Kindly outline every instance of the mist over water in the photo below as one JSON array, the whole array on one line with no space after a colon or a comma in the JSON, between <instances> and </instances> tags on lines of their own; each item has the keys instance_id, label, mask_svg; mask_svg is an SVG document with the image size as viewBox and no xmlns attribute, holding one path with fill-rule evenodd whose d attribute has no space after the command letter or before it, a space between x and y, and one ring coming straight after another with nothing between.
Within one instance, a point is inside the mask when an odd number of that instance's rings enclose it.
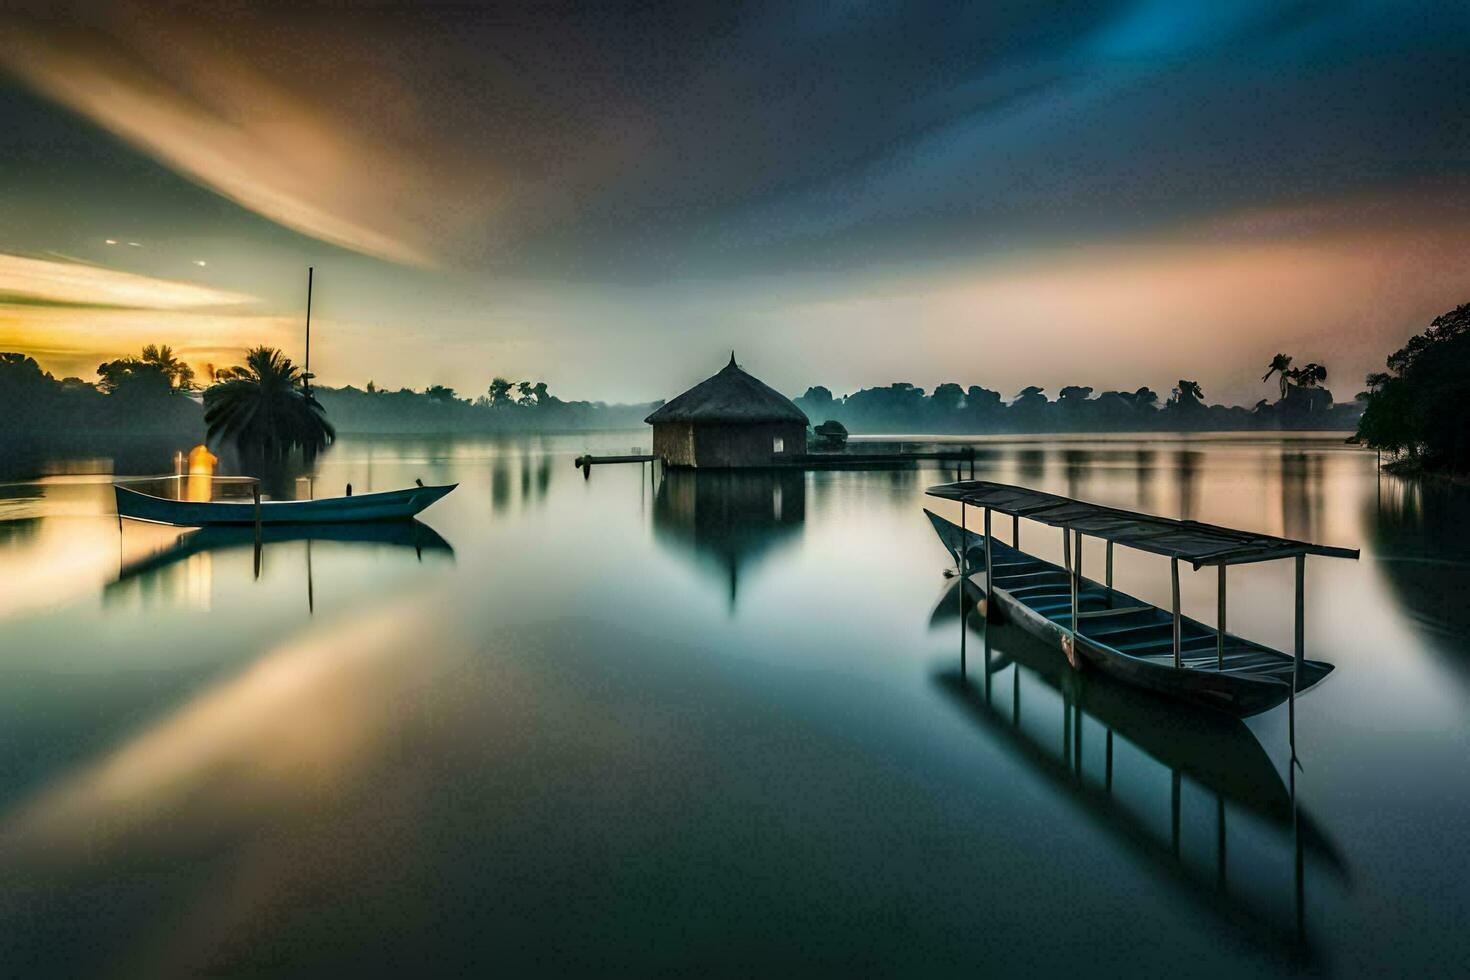
<instances>
[{"instance_id":1,"label":"mist over water","mask_svg":"<svg viewBox=\"0 0 1470 980\"><path fill-rule=\"evenodd\" d=\"M1016 631L966 622L923 507L957 520L959 508L923 494L956 474L943 468L762 474L652 472L641 464L574 470L574 456L647 446L647 430L570 436L343 439L293 488L320 496L458 481L418 524L362 529L272 529L257 559L252 534L116 522L109 477L172 471L178 446L148 445L117 457L34 458L0 493L0 963L22 975L442 971L469 966L540 972L697 967L705 972L1216 972L1222 974L1436 972L1470 954L1465 929L1470 681L1470 489L1378 475L1374 458L1331 435L1013 437L979 440L976 475L1134 509L1363 549L1361 561L1308 561L1306 654L1337 669L1296 704L1298 768L1290 768L1285 707L1242 722L1204 717L1082 673ZM1292 568L1284 562L1230 569L1230 630L1287 651L1292 647ZM1117 585L1150 602L1168 603L1168 561L1118 548ZM1213 622L1215 575L1183 571L1185 613ZM1022 523L1021 547L1059 562L1061 531ZM1083 568L1102 568L1103 543L1087 541Z\"/></svg>"}]
</instances>

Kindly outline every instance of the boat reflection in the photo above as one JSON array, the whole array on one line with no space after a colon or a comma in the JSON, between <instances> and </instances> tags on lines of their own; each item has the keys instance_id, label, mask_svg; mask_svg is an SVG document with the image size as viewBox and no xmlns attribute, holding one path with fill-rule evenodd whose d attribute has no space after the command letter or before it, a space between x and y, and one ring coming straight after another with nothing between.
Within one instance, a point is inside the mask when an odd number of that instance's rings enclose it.
<instances>
[{"instance_id":1,"label":"boat reflection","mask_svg":"<svg viewBox=\"0 0 1470 980\"><path fill-rule=\"evenodd\" d=\"M263 550L272 545L301 542L306 545L308 601L312 605L311 547L314 542L403 550L412 549L420 562L426 553L453 559L455 550L442 536L425 524L414 520L354 523L263 525L258 541L253 527L215 526L201 528L181 534L166 547L122 564L116 577L104 586L104 597L109 597L133 583L146 583L192 558L240 549L255 549L255 573L258 578L263 564Z\"/></svg>"},{"instance_id":2,"label":"boat reflection","mask_svg":"<svg viewBox=\"0 0 1470 980\"><path fill-rule=\"evenodd\" d=\"M805 521L806 475L799 471L708 471L675 469L664 472L654 496L652 519L655 540L672 551L693 556L699 564L726 585L731 613L736 608L740 577L777 550L796 541Z\"/></svg>"},{"instance_id":3,"label":"boat reflection","mask_svg":"<svg viewBox=\"0 0 1470 980\"><path fill-rule=\"evenodd\" d=\"M939 671L933 681L1000 745L1062 789L1081 811L1223 916L1299 955L1312 952L1305 926L1305 878L1308 860L1345 882L1348 870L1341 852L1296 801L1296 767L1289 766L1289 787L1250 728L1236 717L1174 705L1099 674L1074 672L1062 656L1014 627L982 623L971 599L962 605L957 580L941 599L930 622L952 627L966 610L959 665ZM1160 797L1167 781L1168 803Z\"/></svg>"}]
</instances>

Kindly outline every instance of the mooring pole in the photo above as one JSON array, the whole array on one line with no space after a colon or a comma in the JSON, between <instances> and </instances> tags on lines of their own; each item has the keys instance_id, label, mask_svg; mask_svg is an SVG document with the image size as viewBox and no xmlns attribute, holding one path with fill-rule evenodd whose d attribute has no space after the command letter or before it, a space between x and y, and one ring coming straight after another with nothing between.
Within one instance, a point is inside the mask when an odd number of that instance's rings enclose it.
<instances>
[{"instance_id":1,"label":"mooring pole","mask_svg":"<svg viewBox=\"0 0 1470 980\"><path fill-rule=\"evenodd\" d=\"M1289 738L1293 759L1295 758L1294 715L1294 700L1299 678L1299 672L1304 660L1304 609L1305 555L1298 555L1295 559L1295 604L1294 653L1289 704Z\"/></svg>"},{"instance_id":2,"label":"mooring pole","mask_svg":"<svg viewBox=\"0 0 1470 980\"><path fill-rule=\"evenodd\" d=\"M303 384L306 394L310 395L310 326L314 267L308 267L308 293L306 314L305 341L305 362L303 372Z\"/></svg>"},{"instance_id":3,"label":"mooring pole","mask_svg":"<svg viewBox=\"0 0 1470 980\"><path fill-rule=\"evenodd\" d=\"M1173 629L1172 633L1174 665L1177 669L1182 666L1181 657L1182 633L1179 568L1178 558L1171 558L1172 609L1173 613Z\"/></svg>"},{"instance_id":4,"label":"mooring pole","mask_svg":"<svg viewBox=\"0 0 1470 980\"><path fill-rule=\"evenodd\" d=\"M1223 657L1227 624L1226 620L1227 610L1227 590L1226 575L1227 565L1222 562L1218 567L1217 606L1217 670L1223 670Z\"/></svg>"}]
</instances>

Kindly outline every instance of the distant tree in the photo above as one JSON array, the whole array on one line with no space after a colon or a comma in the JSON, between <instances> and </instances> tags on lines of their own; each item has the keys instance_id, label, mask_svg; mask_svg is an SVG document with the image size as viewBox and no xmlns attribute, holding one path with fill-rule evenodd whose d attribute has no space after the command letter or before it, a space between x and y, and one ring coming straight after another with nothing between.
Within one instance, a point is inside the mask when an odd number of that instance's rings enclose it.
<instances>
[{"instance_id":1,"label":"distant tree","mask_svg":"<svg viewBox=\"0 0 1470 980\"><path fill-rule=\"evenodd\" d=\"M1081 386L1074 385L1063 387L1059 393L1059 399L1064 403L1074 404L1086 401L1091 395L1094 389L1089 386Z\"/></svg>"},{"instance_id":2,"label":"distant tree","mask_svg":"<svg viewBox=\"0 0 1470 980\"><path fill-rule=\"evenodd\" d=\"M441 385L434 385L426 388L424 393L426 397L435 402L446 403L452 403L457 400L455 389Z\"/></svg>"},{"instance_id":3,"label":"distant tree","mask_svg":"<svg viewBox=\"0 0 1470 980\"><path fill-rule=\"evenodd\" d=\"M972 385L966 391L966 407L974 411L987 411L999 409L1002 403L1002 398L1000 392L987 389L980 386Z\"/></svg>"},{"instance_id":4,"label":"distant tree","mask_svg":"<svg viewBox=\"0 0 1470 980\"><path fill-rule=\"evenodd\" d=\"M1274 373L1279 375L1280 397L1285 400L1289 377L1288 373L1291 367L1293 358L1283 353L1278 353L1272 358L1267 371L1260 380L1265 383Z\"/></svg>"},{"instance_id":5,"label":"distant tree","mask_svg":"<svg viewBox=\"0 0 1470 980\"><path fill-rule=\"evenodd\" d=\"M107 394L131 400L165 398L174 391L173 380L167 372L156 363L133 357L125 357L100 364L96 370L99 377L98 388Z\"/></svg>"},{"instance_id":6,"label":"distant tree","mask_svg":"<svg viewBox=\"0 0 1470 980\"><path fill-rule=\"evenodd\" d=\"M22 392L37 390L51 377L42 371L37 362L31 357L21 353L11 352L0 352L0 392L17 394Z\"/></svg>"},{"instance_id":7,"label":"distant tree","mask_svg":"<svg viewBox=\"0 0 1470 980\"><path fill-rule=\"evenodd\" d=\"M195 388L195 375L192 368L175 357L171 347L167 345L158 346L149 344L142 349L140 360L147 365L151 365L169 379L173 391L187 391Z\"/></svg>"},{"instance_id":8,"label":"distant tree","mask_svg":"<svg viewBox=\"0 0 1470 980\"><path fill-rule=\"evenodd\" d=\"M298 447L309 460L328 445L335 436L335 429L326 419L322 406L305 390L302 372L278 350L259 346L247 352L245 364L220 372L220 380L204 392L205 420L211 443L233 442L245 453L257 454L268 461L281 460Z\"/></svg>"},{"instance_id":9,"label":"distant tree","mask_svg":"<svg viewBox=\"0 0 1470 980\"><path fill-rule=\"evenodd\" d=\"M367 382L366 391L369 394L377 394L379 390L372 379Z\"/></svg>"},{"instance_id":10,"label":"distant tree","mask_svg":"<svg viewBox=\"0 0 1470 980\"><path fill-rule=\"evenodd\" d=\"M1327 379L1327 370L1321 365L1314 362L1299 368L1293 368L1287 373L1294 384L1307 388L1313 388Z\"/></svg>"},{"instance_id":11,"label":"distant tree","mask_svg":"<svg viewBox=\"0 0 1470 980\"><path fill-rule=\"evenodd\" d=\"M1180 408L1189 408L1202 407L1203 392L1200 384L1196 381L1180 379L1172 392L1171 403Z\"/></svg>"},{"instance_id":12,"label":"distant tree","mask_svg":"<svg viewBox=\"0 0 1470 980\"><path fill-rule=\"evenodd\" d=\"M1047 404L1043 388L1036 386L1029 386L1019 391L1012 403L1012 407L1019 408L1032 408Z\"/></svg>"},{"instance_id":13,"label":"distant tree","mask_svg":"<svg viewBox=\"0 0 1470 980\"><path fill-rule=\"evenodd\" d=\"M1157 404L1159 400L1158 394L1148 387L1141 387L1133 393L1133 404L1139 408L1151 408Z\"/></svg>"},{"instance_id":14,"label":"distant tree","mask_svg":"<svg viewBox=\"0 0 1470 980\"><path fill-rule=\"evenodd\" d=\"M814 428L818 448L831 450L844 448L848 439L848 429L839 421L829 419Z\"/></svg>"},{"instance_id":15,"label":"distant tree","mask_svg":"<svg viewBox=\"0 0 1470 980\"><path fill-rule=\"evenodd\" d=\"M814 407L819 407L831 404L834 400L832 392L824 386L813 386L808 388L799 400L805 402Z\"/></svg>"},{"instance_id":16,"label":"distant tree","mask_svg":"<svg viewBox=\"0 0 1470 980\"><path fill-rule=\"evenodd\" d=\"M951 413L958 410L964 398L965 391L960 385L953 383L945 383L936 387L930 398L931 403L937 408L946 413Z\"/></svg>"},{"instance_id":17,"label":"distant tree","mask_svg":"<svg viewBox=\"0 0 1470 980\"><path fill-rule=\"evenodd\" d=\"M488 396L492 405L499 406L509 403L511 399L510 394L514 384L506 378L496 377L491 382L488 389Z\"/></svg>"}]
</instances>

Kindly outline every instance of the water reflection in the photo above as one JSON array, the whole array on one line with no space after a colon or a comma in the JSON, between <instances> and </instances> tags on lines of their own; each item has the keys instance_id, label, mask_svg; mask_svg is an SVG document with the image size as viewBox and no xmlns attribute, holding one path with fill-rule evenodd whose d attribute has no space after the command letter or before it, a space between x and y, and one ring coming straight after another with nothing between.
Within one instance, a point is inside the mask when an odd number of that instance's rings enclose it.
<instances>
[{"instance_id":1,"label":"water reflection","mask_svg":"<svg viewBox=\"0 0 1470 980\"><path fill-rule=\"evenodd\" d=\"M441 535L425 524L416 520L373 523L264 525L258 540L252 527L217 526L184 532L162 548L122 561L117 576L103 587L104 600L115 601L125 596L143 595L166 602L203 599L211 590L213 561L225 552L253 550L254 578L260 577L268 550L284 544L303 544L305 552L305 585L308 610L315 610L315 588L312 543L327 543L369 550L412 550L420 563L429 555L453 560L455 550Z\"/></svg>"},{"instance_id":2,"label":"water reflection","mask_svg":"<svg viewBox=\"0 0 1470 980\"><path fill-rule=\"evenodd\" d=\"M983 623L971 603L960 604L957 581L936 607L929 623L957 625L959 609L966 610L958 666L940 670L933 679L995 741L1061 789L1096 823L1113 832L1138 855L1179 880L1217 912L1248 925L1253 935L1265 933L1299 953L1311 953L1305 918L1306 855L1342 882L1348 874L1343 854L1297 802L1294 768L1289 788L1260 742L1242 720L1222 714L1182 708L1097 674L1073 671L1062 656L1014 627ZM1274 892L1261 892L1265 879L1281 886ZM1167 779L1167 802L1160 790Z\"/></svg>"},{"instance_id":3,"label":"water reflection","mask_svg":"<svg viewBox=\"0 0 1470 980\"><path fill-rule=\"evenodd\" d=\"M779 549L796 541L806 517L806 474L794 471L765 471L761 472L669 470L662 475L654 497L652 516L655 540L668 549L692 557L727 588L730 612L736 609L740 578Z\"/></svg>"},{"instance_id":4,"label":"water reflection","mask_svg":"<svg viewBox=\"0 0 1470 980\"><path fill-rule=\"evenodd\" d=\"M1465 637L1470 634L1470 512L1470 489L1442 481L1408 480L1383 476L1374 496L1365 501L1364 525L1372 529L1372 543L1378 569L1409 620L1436 648L1446 652L1460 669L1470 670L1470 659L1465 648Z\"/></svg>"}]
</instances>

